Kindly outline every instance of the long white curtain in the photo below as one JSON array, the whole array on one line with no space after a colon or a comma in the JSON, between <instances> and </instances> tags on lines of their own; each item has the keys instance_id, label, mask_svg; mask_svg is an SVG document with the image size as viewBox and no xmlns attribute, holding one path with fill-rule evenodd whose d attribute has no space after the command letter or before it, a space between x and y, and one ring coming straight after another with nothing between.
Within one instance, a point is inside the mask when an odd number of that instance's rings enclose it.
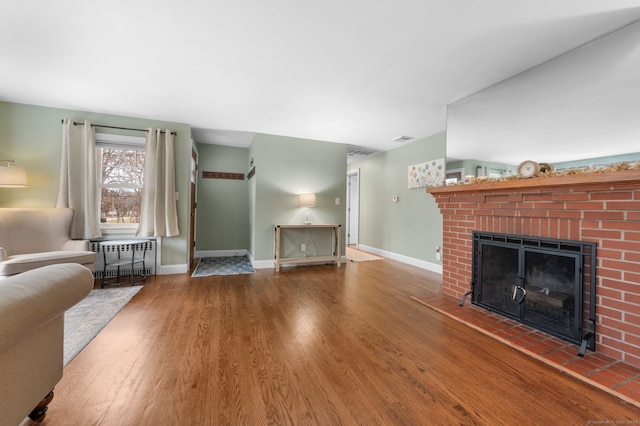
<instances>
[{"instance_id":1,"label":"long white curtain","mask_svg":"<svg viewBox=\"0 0 640 426\"><path fill-rule=\"evenodd\" d=\"M174 136L170 130L149 129L146 142L144 177L140 222L136 235L145 237L156 236L163 236L170 237L179 235L177 216L175 185Z\"/></svg>"},{"instance_id":2,"label":"long white curtain","mask_svg":"<svg viewBox=\"0 0 640 426\"><path fill-rule=\"evenodd\" d=\"M95 137L95 130L89 121L84 121L84 125L74 125L72 120L64 118L62 128L62 151L59 189L56 203L56 207L69 207L75 210L71 227L71 238L78 239L87 239L101 236L99 221L100 209L100 192L98 183L100 178L100 165L96 148Z\"/></svg>"}]
</instances>

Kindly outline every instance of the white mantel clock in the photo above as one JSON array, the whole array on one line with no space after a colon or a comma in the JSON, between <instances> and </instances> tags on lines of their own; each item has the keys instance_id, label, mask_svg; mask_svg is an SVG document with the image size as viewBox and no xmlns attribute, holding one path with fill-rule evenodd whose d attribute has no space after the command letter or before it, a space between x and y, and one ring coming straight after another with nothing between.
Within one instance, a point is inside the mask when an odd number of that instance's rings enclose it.
<instances>
[{"instance_id":1,"label":"white mantel clock","mask_svg":"<svg viewBox=\"0 0 640 426\"><path fill-rule=\"evenodd\" d=\"M540 173L541 169L540 165L536 162L531 160L526 160L519 164L517 169L518 175L524 178L528 178L536 176Z\"/></svg>"}]
</instances>

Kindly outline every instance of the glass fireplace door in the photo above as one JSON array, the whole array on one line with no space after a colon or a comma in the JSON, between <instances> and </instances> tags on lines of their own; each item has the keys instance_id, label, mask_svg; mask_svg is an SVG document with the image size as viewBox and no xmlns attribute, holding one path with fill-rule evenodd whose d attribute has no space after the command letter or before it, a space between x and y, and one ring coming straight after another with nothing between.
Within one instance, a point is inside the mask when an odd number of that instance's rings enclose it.
<instances>
[{"instance_id":1,"label":"glass fireplace door","mask_svg":"<svg viewBox=\"0 0 640 426\"><path fill-rule=\"evenodd\" d=\"M558 337L581 345L581 354L587 347L595 351L596 243L474 231L473 238L471 294L472 303Z\"/></svg>"},{"instance_id":2,"label":"glass fireplace door","mask_svg":"<svg viewBox=\"0 0 640 426\"><path fill-rule=\"evenodd\" d=\"M474 287L473 302L488 309L550 333L557 336L574 340L580 340L582 317L582 284L580 255L539 248L532 248L495 242L479 241L477 280Z\"/></svg>"},{"instance_id":3,"label":"glass fireplace door","mask_svg":"<svg viewBox=\"0 0 640 426\"><path fill-rule=\"evenodd\" d=\"M520 304L514 303L513 298L514 289L521 284L520 275L520 252L519 248L510 247L494 243L481 242L479 254L480 258L480 269L481 285L475 287L474 302L490 309L498 311L510 317L520 318L522 314Z\"/></svg>"},{"instance_id":4,"label":"glass fireplace door","mask_svg":"<svg viewBox=\"0 0 640 426\"><path fill-rule=\"evenodd\" d=\"M579 339L582 314L580 260L578 255L559 253L551 253L543 250L525 249L523 254L524 258L522 275L526 292L523 304L522 319L524 323L528 323L553 334Z\"/></svg>"}]
</instances>

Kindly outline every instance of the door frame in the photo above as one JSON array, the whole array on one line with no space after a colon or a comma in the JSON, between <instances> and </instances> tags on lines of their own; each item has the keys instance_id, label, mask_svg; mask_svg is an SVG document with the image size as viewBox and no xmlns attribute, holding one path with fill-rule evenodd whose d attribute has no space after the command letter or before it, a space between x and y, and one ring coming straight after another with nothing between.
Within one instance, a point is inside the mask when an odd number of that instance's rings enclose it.
<instances>
[{"instance_id":1,"label":"door frame","mask_svg":"<svg viewBox=\"0 0 640 426\"><path fill-rule=\"evenodd\" d=\"M195 239L196 230L197 194L198 160L198 152L196 147L192 145L192 151L190 161L190 218L189 243L188 241L189 249L189 270L195 268L195 250L196 238Z\"/></svg>"},{"instance_id":2,"label":"door frame","mask_svg":"<svg viewBox=\"0 0 640 426\"><path fill-rule=\"evenodd\" d=\"M355 244L357 248L359 241L359 234L360 212L360 168L347 172L347 193L346 218L345 237L346 245ZM355 241L350 237L352 224L351 223L351 214L350 216L351 207L354 203L354 201L357 206L358 210L358 219L357 223L358 231L356 235ZM356 194L356 199L357 200L352 200L350 185L352 184L350 178L355 175L357 179Z\"/></svg>"}]
</instances>

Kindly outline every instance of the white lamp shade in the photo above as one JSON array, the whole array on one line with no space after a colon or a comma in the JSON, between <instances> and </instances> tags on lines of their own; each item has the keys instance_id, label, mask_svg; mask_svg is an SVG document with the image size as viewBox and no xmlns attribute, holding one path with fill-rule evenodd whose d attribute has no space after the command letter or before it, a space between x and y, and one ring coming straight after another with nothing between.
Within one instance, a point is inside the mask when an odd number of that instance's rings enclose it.
<instances>
[{"instance_id":1,"label":"white lamp shade","mask_svg":"<svg viewBox=\"0 0 640 426\"><path fill-rule=\"evenodd\" d=\"M27 179L26 170L22 167L17 167L11 166L10 162L6 162L8 163L5 165L0 164L0 187L5 187L9 188L14 187L27 187Z\"/></svg>"},{"instance_id":2,"label":"white lamp shade","mask_svg":"<svg viewBox=\"0 0 640 426\"><path fill-rule=\"evenodd\" d=\"M315 207L316 205L316 194L314 193L311 193L307 194L300 194L299 197L299 207Z\"/></svg>"}]
</instances>

